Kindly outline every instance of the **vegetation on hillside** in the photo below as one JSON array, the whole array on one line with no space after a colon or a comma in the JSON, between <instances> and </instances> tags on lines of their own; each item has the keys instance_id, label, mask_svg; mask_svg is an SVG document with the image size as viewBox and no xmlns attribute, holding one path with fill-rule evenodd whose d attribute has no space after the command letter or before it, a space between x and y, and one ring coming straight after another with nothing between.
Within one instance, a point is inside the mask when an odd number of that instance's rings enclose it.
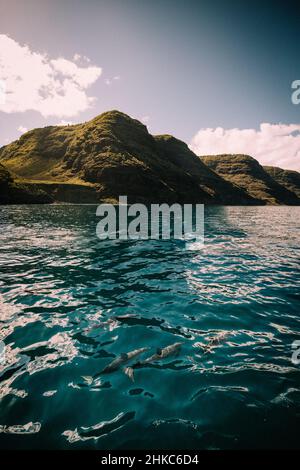
<instances>
[{"instance_id":1,"label":"vegetation on hillside","mask_svg":"<svg viewBox=\"0 0 300 470\"><path fill-rule=\"evenodd\" d=\"M277 182L253 158L242 155L206 157L202 160L193 153L185 143L169 135L152 136L142 123L118 111L109 111L85 123L69 126L51 126L27 132L16 141L0 149L0 161L10 171L14 178L6 187L13 185L32 191L41 191L52 199L68 202L84 202L117 201L120 195L127 195L130 202L167 202L221 204L292 204L300 202L296 195Z\"/></svg>"},{"instance_id":2,"label":"vegetation on hillside","mask_svg":"<svg viewBox=\"0 0 300 470\"><path fill-rule=\"evenodd\" d=\"M265 166L264 169L277 183L283 186L288 190L296 194L300 199L300 173L296 171L290 170L285 170L277 167Z\"/></svg>"},{"instance_id":3,"label":"vegetation on hillside","mask_svg":"<svg viewBox=\"0 0 300 470\"><path fill-rule=\"evenodd\" d=\"M241 188L254 198L258 199L268 204L282 204L295 205L300 204L300 201L296 194L280 184L259 164L257 160L248 155L238 154L224 154L220 155L202 156L201 158L203 162L223 178L235 184Z\"/></svg>"}]
</instances>

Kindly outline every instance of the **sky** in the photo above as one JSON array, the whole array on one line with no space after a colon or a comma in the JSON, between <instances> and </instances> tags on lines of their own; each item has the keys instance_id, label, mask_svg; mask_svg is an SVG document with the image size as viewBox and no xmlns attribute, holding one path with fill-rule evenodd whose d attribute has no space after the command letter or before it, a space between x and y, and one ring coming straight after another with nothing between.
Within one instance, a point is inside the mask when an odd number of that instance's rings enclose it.
<instances>
[{"instance_id":1,"label":"sky","mask_svg":"<svg viewBox=\"0 0 300 470\"><path fill-rule=\"evenodd\" d=\"M86 121L107 110L118 109L144 122L152 134L169 133L186 142L199 155L219 153L244 153L252 155L262 163L300 170L300 105L292 102L292 83L300 78L300 4L289 1L192 0L0 0L0 146L19 138L26 131L36 127Z\"/></svg>"}]
</instances>

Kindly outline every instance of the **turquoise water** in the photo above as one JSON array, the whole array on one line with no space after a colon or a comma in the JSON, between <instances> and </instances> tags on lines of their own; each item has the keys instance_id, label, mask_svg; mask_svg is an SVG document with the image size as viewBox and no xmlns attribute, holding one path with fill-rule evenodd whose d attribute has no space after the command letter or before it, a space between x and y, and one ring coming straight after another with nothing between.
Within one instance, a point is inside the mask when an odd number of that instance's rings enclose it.
<instances>
[{"instance_id":1,"label":"turquoise water","mask_svg":"<svg viewBox=\"0 0 300 470\"><path fill-rule=\"evenodd\" d=\"M96 219L94 206L16 206L0 208L0 337L6 345L0 359L0 448L36 448L66 449L179 448L184 449L279 447L299 447L300 403L300 366L291 362L293 341L300 339L299 274L300 209L284 207L215 207L206 209L206 241L204 249L182 241L99 241L95 235ZM134 370L134 383L121 369L109 374L99 374L106 365L122 353L148 346L150 351L132 362L141 363ZM143 364L142 360L160 348L176 342L183 342L179 352L164 359Z\"/></svg>"}]
</instances>

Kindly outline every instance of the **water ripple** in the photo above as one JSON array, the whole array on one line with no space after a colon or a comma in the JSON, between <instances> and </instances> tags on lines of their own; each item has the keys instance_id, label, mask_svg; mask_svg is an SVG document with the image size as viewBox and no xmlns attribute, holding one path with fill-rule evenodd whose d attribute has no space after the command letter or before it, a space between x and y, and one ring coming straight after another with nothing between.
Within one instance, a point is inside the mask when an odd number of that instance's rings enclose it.
<instances>
[{"instance_id":1,"label":"water ripple","mask_svg":"<svg viewBox=\"0 0 300 470\"><path fill-rule=\"evenodd\" d=\"M299 305L300 259L299 208L284 207L230 208L216 207L206 209L205 248L183 241L99 241L95 235L96 219L94 206L14 206L0 208L0 339L2 346L0 358L0 447L71 448L190 448L297 447L300 411L300 366L292 362L293 342L300 339ZM149 348L145 356L128 361L109 374L102 374L103 369L113 360L140 348ZM183 343L178 354L160 358L156 351L178 342ZM146 362L147 355L155 359Z\"/></svg>"}]
</instances>

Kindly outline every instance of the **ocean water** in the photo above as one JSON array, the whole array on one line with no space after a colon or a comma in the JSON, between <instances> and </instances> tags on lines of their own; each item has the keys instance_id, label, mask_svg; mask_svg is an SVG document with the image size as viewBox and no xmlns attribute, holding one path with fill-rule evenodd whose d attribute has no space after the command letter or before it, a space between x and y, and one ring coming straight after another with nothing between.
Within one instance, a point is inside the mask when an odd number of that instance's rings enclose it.
<instances>
[{"instance_id":1,"label":"ocean water","mask_svg":"<svg viewBox=\"0 0 300 470\"><path fill-rule=\"evenodd\" d=\"M133 448L152 449L206 449L299 447L300 403L300 366L292 361L293 342L300 339L300 301L299 284L300 208L282 207L206 207L204 249L184 241L99 241L95 234L96 223L95 206L54 206L16 206L0 208L0 338L3 342L0 351L0 448L61 449L122 449ZM128 363L134 365L134 382L120 369L108 374L100 374L103 368L120 354L144 347L150 350ZM142 364L142 360L174 342L182 342L180 350L166 358Z\"/></svg>"}]
</instances>

